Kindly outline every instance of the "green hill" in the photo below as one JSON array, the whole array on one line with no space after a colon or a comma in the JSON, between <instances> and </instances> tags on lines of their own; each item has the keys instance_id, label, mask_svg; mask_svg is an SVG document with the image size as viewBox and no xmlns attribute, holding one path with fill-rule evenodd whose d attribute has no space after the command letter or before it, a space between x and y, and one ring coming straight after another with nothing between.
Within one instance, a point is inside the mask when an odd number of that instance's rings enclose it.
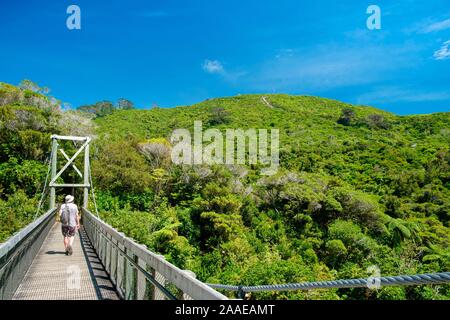
<instances>
[{"instance_id":1,"label":"green hill","mask_svg":"<svg viewBox=\"0 0 450 320\"><path fill-rule=\"evenodd\" d=\"M450 113L440 113L429 115L407 116L399 116L370 107L354 106L337 101L314 97L279 95L264 95L275 108L268 108L263 102L260 95L247 95L229 98L213 99L192 106L169 109L136 110L120 111L106 117L99 118L95 121L98 126L97 133L100 139L109 142L132 138L138 143L151 138L164 138L168 140L174 129L181 128L193 129L193 120L202 120L204 129L215 127L223 130L227 128L276 128L280 130L281 167L288 170L325 174L337 177L351 184L357 189L382 196L391 195L413 195L400 189L413 187L400 184L411 176L419 176L415 186L422 188L434 181L440 185L448 204L449 173L448 168L450 133ZM340 124L339 120L345 108L353 110L354 115L349 125ZM217 125L214 121L214 110L223 108L227 114L225 123ZM437 161L440 165L437 169L433 166Z\"/></svg>"},{"instance_id":2,"label":"green hill","mask_svg":"<svg viewBox=\"0 0 450 320\"><path fill-rule=\"evenodd\" d=\"M112 208L105 218L135 238L164 253L177 264L193 269L204 281L234 284L263 284L367 276L366 267L377 265L383 274L408 274L449 269L450 155L450 113L414 116L399 116L369 107L351 105L336 101L314 97L277 95L252 95L207 100L194 106L163 109L118 111L108 116L96 119L99 150L109 156L100 158L94 168L97 183L103 190L113 185L117 187L105 202L109 204L114 196L119 207L129 206L125 212ZM156 169L139 154L139 144L149 139L168 139L175 128L186 128L192 131L194 120L202 120L204 128L276 128L280 130L281 169L277 175L267 178L259 177L257 168L175 168L171 164ZM448 288L435 295L427 288L385 288L368 294L372 298L426 298L449 297ZM343 290L338 292L292 293L273 293L262 296L268 298L359 297L367 295L359 290ZM155 212L155 219L164 214L155 209L154 189L164 200L155 201L169 211L168 230L155 231L154 223L133 210ZM148 192L150 200L135 200Z\"/></svg>"},{"instance_id":3,"label":"green hill","mask_svg":"<svg viewBox=\"0 0 450 320\"><path fill-rule=\"evenodd\" d=\"M399 116L366 106L355 106L332 100L315 97L280 95L243 95L234 97L211 99L192 106L167 109L155 108L148 110L117 110L100 114L92 121L82 112L54 112L49 115L62 119L53 131L96 133L93 145L92 167L97 203L103 219L153 250L161 253L180 267L193 270L202 281L241 285L269 284L360 277L368 277L367 267L378 266L382 275L409 274L450 270L450 113L413 116ZM275 176L260 176L259 165L241 166L177 166L170 161L170 137L173 130L181 128L192 130L194 120L202 120L204 128L280 129L280 169ZM258 293L256 298L297 299L450 299L450 286L385 287L379 290L353 289ZM13 216L18 194L33 199L32 188L27 188L26 179L11 176L11 170L18 168L29 175L26 165L33 161L33 167L45 172L45 166L37 163L42 160L31 153L23 154L18 150L3 157L0 166L0 188L8 191L2 192L0 208L10 208L3 216L2 229L20 218ZM1 102L2 94L0 90L1 144L9 150L16 138L35 131L47 138L50 130L27 125L12 129L9 123L17 121L25 102ZM67 126L68 119L74 119L85 126ZM32 104L27 111L38 114L40 109ZM29 181L40 181L42 175L35 174ZM48 153L47 146L39 146L39 150ZM3 233L10 234L17 224Z\"/></svg>"}]
</instances>

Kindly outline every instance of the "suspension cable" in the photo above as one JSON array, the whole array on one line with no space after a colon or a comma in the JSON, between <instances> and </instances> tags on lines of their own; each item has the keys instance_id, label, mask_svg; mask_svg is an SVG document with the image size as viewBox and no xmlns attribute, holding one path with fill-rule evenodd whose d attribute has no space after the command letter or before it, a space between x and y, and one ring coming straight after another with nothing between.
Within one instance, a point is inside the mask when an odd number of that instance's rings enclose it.
<instances>
[{"instance_id":1,"label":"suspension cable","mask_svg":"<svg viewBox=\"0 0 450 320\"><path fill-rule=\"evenodd\" d=\"M434 273L410 275L406 275L382 277L367 278L351 279L347 279L328 281L312 282L296 283L273 285L245 286L241 286L217 284L206 284L215 289L234 291L252 292L275 291L304 290L330 288L345 288L370 287L372 280L377 280L380 286L401 286L414 285L437 284L450 283L450 272L443 272L441 273Z\"/></svg>"},{"instance_id":2,"label":"suspension cable","mask_svg":"<svg viewBox=\"0 0 450 320\"><path fill-rule=\"evenodd\" d=\"M47 189L48 179L50 175L51 167L51 160L53 156L53 150L52 150L49 158L47 158L48 166L48 168L44 184L43 191L42 191L38 206L34 216L33 221L36 220L37 217L41 209L44 197L48 190Z\"/></svg>"},{"instance_id":3,"label":"suspension cable","mask_svg":"<svg viewBox=\"0 0 450 320\"><path fill-rule=\"evenodd\" d=\"M91 170L91 169L89 164L89 171L88 169L89 174L90 184L91 194L94 205L94 207L97 217L99 217L98 209L97 206L96 202L94 189L93 184Z\"/></svg>"}]
</instances>

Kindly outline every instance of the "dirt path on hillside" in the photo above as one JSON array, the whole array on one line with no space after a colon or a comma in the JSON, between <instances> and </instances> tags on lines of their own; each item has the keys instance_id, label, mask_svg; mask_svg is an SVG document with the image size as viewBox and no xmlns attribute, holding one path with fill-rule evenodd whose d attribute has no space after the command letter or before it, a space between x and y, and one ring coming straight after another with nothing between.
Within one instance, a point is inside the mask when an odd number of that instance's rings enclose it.
<instances>
[{"instance_id":1,"label":"dirt path on hillside","mask_svg":"<svg viewBox=\"0 0 450 320\"><path fill-rule=\"evenodd\" d=\"M270 104L270 102L268 101L266 96L262 96L261 99L261 100L264 104L270 108L274 109L274 106Z\"/></svg>"}]
</instances>

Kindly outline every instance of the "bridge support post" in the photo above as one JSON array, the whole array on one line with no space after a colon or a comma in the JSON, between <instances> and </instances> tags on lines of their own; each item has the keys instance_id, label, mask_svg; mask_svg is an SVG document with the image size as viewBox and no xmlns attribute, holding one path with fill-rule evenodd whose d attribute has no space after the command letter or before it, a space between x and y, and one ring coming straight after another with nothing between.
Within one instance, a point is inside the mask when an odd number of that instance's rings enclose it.
<instances>
[{"instance_id":1,"label":"bridge support post","mask_svg":"<svg viewBox=\"0 0 450 320\"><path fill-rule=\"evenodd\" d=\"M246 299L245 298L246 293L245 292L242 288L242 286L239 286L237 294L238 298L244 300L242 299Z\"/></svg>"},{"instance_id":2,"label":"bridge support post","mask_svg":"<svg viewBox=\"0 0 450 320\"><path fill-rule=\"evenodd\" d=\"M84 188L84 192L83 207L87 209L88 209L89 189L88 185L90 185L90 172L89 167L90 169L89 154L89 144L87 144L84 151L84 183L85 187Z\"/></svg>"},{"instance_id":3,"label":"bridge support post","mask_svg":"<svg viewBox=\"0 0 450 320\"><path fill-rule=\"evenodd\" d=\"M183 292L181 294L181 300L193 300L187 293ZM190 270L183 270L185 273L194 278L196 278L196 274Z\"/></svg>"},{"instance_id":4,"label":"bridge support post","mask_svg":"<svg viewBox=\"0 0 450 320\"><path fill-rule=\"evenodd\" d=\"M167 300L167 299L163 292L155 286L154 285L153 298L152 300ZM166 280L164 276L155 270L154 274L153 275L154 279L164 287L166 286ZM162 255L158 255L156 256L162 260L165 260L165 257Z\"/></svg>"},{"instance_id":5,"label":"bridge support post","mask_svg":"<svg viewBox=\"0 0 450 320\"><path fill-rule=\"evenodd\" d=\"M57 152L58 144L57 140L53 135L52 137L52 141L51 160L50 158L51 164L51 180L53 180L56 175L57 171ZM50 210L56 207L56 188L52 186L50 186L50 195L49 208Z\"/></svg>"},{"instance_id":6,"label":"bridge support post","mask_svg":"<svg viewBox=\"0 0 450 320\"><path fill-rule=\"evenodd\" d=\"M152 297L151 293L153 286L146 278L145 276L142 272L138 271L137 274L137 286L136 284L137 291L137 295L136 299L139 300L151 300ZM150 269L145 262L145 261L138 257L137 260L137 264L143 269L149 273L153 275L152 271Z\"/></svg>"}]
</instances>

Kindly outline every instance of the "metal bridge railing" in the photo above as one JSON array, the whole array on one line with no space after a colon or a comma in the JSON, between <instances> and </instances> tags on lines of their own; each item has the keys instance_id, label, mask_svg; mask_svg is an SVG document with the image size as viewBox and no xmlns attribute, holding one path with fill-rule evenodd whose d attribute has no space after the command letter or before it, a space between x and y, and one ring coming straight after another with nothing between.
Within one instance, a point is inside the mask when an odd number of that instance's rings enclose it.
<instances>
[{"instance_id":1,"label":"metal bridge railing","mask_svg":"<svg viewBox=\"0 0 450 320\"><path fill-rule=\"evenodd\" d=\"M198 280L192 272L180 269L165 260L163 256L151 252L143 245L138 244L113 228L87 210L83 208L83 224L89 238L118 292L124 299L145 300L173 300L177 299L184 300L225 300L227 297Z\"/></svg>"},{"instance_id":2,"label":"metal bridge railing","mask_svg":"<svg viewBox=\"0 0 450 320\"><path fill-rule=\"evenodd\" d=\"M42 245L49 231L54 223L56 209L52 209L22 229L5 242L0 245L0 300L11 299L21 282L32 262Z\"/></svg>"}]
</instances>

